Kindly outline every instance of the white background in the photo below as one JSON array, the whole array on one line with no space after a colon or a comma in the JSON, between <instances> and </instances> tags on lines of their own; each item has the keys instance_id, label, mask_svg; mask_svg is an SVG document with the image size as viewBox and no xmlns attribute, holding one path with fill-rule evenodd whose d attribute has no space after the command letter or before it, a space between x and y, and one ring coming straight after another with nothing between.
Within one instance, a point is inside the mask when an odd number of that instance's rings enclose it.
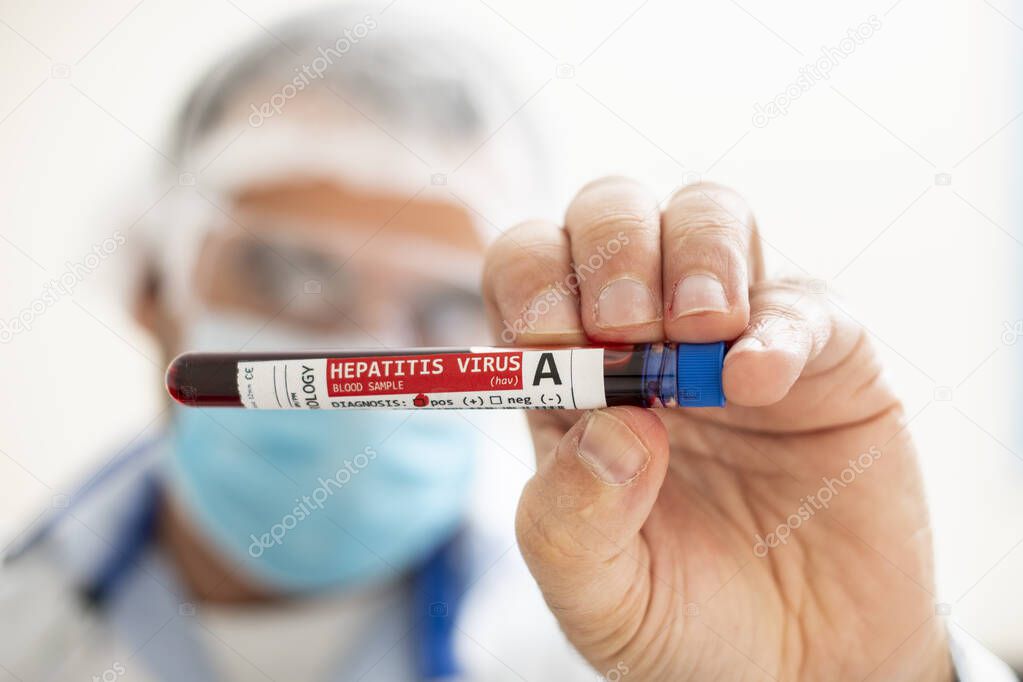
<instances>
[{"instance_id":1,"label":"white background","mask_svg":"<svg viewBox=\"0 0 1023 682\"><path fill-rule=\"evenodd\" d=\"M531 110L555 112L544 120L561 166L560 205L582 182L605 173L624 173L643 179L664 196L691 172L741 188L758 212L772 269L818 276L872 332L906 401L922 453L937 526L941 593L957 623L1018 665L1023 665L1023 497L1018 378L1023 344L1005 343L1003 331L1023 318L1018 292L1023 233L1019 218L1019 154L1023 140L1023 8L1010 0L811 2L633 0L620 3L465 0L433 19L464 25L512 56ZM164 168L165 127L194 74L225 48L273 23L286 3L257 0L102 0L88 2L3 0L0 11L0 320L10 320L40 296L45 285L107 236L136 219L121 207L149 206L169 188L137 182L149 170ZM0 347L0 535L6 543L101 461L160 420L164 407L156 349L121 309L120 252L34 320L33 328ZM753 107L782 93L807 65L874 14L882 27L765 128L752 125ZM510 426L506 450L492 453L479 500L504 524L531 457L519 432ZM414 0L397 0L378 21L406 13ZM935 184L942 173L951 174L951 185Z\"/></svg>"}]
</instances>

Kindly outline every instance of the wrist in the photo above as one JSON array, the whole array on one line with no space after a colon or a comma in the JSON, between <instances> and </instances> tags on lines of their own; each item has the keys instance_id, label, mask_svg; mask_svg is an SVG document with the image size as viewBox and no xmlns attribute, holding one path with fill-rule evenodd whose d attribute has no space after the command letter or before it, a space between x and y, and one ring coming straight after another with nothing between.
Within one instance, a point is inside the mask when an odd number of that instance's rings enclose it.
<instances>
[{"instance_id":1,"label":"wrist","mask_svg":"<svg viewBox=\"0 0 1023 682\"><path fill-rule=\"evenodd\" d=\"M925 667L919 671L919 676L913 676L912 679L929 680L936 682L955 682L957 678L949 637L943 621L938 620L938 629L933 638L933 643L930 648L931 654L922 660L927 660Z\"/></svg>"},{"instance_id":2,"label":"wrist","mask_svg":"<svg viewBox=\"0 0 1023 682\"><path fill-rule=\"evenodd\" d=\"M925 680L934 680L934 682L954 682L958 679L950 651L946 649L934 659L930 672L923 675L918 679Z\"/></svg>"}]
</instances>

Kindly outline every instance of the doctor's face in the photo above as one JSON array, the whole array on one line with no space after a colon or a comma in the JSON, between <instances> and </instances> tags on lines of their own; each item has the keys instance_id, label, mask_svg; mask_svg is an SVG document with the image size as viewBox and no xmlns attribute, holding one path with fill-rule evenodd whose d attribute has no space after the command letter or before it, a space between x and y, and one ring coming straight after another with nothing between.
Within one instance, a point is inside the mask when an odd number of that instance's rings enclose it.
<instances>
[{"instance_id":1,"label":"doctor's face","mask_svg":"<svg viewBox=\"0 0 1023 682\"><path fill-rule=\"evenodd\" d=\"M335 182L300 179L251 187L236 195L233 204L217 217L199 251L193 275L193 292L200 305L214 314L239 314L314 340L328 338L352 347L447 346L484 342L486 336L476 283L483 246L467 212L455 203L345 187Z\"/></svg>"},{"instance_id":2,"label":"doctor's face","mask_svg":"<svg viewBox=\"0 0 1023 682\"><path fill-rule=\"evenodd\" d=\"M250 580L268 593L306 592L388 579L421 562L458 528L468 503L477 436L474 425L449 413L339 410L329 416L312 411L228 409L216 412L180 407L174 411L172 487L189 520L217 541L216 551L242 568ZM469 287L480 259L476 235L465 213L449 204L353 190L320 181L258 186L239 194L207 235L196 253L192 285L193 314L183 309L183 350L234 351L376 348L424 345L471 345L483 341L481 304ZM328 479L343 482L295 518L296 500L313 500Z\"/></svg>"}]
</instances>

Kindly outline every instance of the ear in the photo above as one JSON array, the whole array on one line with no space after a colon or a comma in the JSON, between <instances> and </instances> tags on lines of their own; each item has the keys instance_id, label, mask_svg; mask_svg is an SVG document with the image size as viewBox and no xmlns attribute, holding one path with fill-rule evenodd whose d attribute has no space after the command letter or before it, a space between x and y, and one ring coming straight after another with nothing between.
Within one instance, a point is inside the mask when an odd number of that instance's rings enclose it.
<instances>
[{"instance_id":1,"label":"ear","mask_svg":"<svg viewBox=\"0 0 1023 682\"><path fill-rule=\"evenodd\" d=\"M147 266L136 289L131 305L131 312L134 318L142 327L157 337L160 324L159 319L162 315L160 309L163 305L160 299L161 287L161 277L154 267Z\"/></svg>"},{"instance_id":2,"label":"ear","mask_svg":"<svg viewBox=\"0 0 1023 682\"><path fill-rule=\"evenodd\" d=\"M131 312L134 319L139 324L157 340L165 356L172 356L177 345L179 333L178 325L171 314L164 300L162 277L155 267L147 266L131 303Z\"/></svg>"}]
</instances>

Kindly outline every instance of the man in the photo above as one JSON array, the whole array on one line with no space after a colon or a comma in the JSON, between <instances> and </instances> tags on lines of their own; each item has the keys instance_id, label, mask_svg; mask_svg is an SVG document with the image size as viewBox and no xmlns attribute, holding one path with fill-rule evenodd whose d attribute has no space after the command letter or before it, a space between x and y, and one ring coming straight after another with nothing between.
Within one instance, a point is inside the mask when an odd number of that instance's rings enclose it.
<instances>
[{"instance_id":1,"label":"man","mask_svg":"<svg viewBox=\"0 0 1023 682\"><path fill-rule=\"evenodd\" d=\"M712 184L683 188L663 208L638 182L610 177L582 188L561 224L534 220L507 230L486 253L482 293L494 333L518 345L733 340L722 377L730 404L725 410L653 411L629 408L529 415L539 465L519 504L517 527L521 550L551 612L588 668L558 635L543 630L551 614L497 609L494 598L529 601L528 584L475 585L467 498L480 432L458 413L341 412L319 413L177 409L164 437L116 460L76 495L68 512L42 525L7 558L0 663L12 679L353 679L520 678L516 640L544 664L535 679L936 679L1007 679L1009 674L982 651L955 649L935 612L928 520L913 450L897 399L884 384L865 333L798 282L768 280L751 211L734 192ZM482 339L482 307L472 290L488 232L543 209L527 204L543 190L540 160L529 152L533 138L510 127L485 145L513 98L481 53L412 24L389 33L354 7L289 23L215 68L194 90L175 135L180 170L202 168L196 189L176 194L147 225L134 312L170 357L185 349L228 350L460 345ZM613 238L622 247L584 279L572 274ZM473 638L483 628L500 628L510 648L492 652ZM477 593L484 606L458 608Z\"/></svg>"}]
</instances>

